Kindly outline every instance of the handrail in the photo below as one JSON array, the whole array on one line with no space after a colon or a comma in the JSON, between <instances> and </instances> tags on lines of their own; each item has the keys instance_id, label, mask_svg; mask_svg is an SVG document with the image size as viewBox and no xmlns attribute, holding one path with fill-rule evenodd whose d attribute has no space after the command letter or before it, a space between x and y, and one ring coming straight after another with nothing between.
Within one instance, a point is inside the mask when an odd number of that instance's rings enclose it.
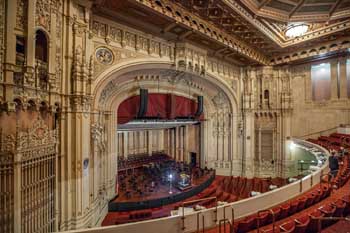
<instances>
[{"instance_id":1,"label":"handrail","mask_svg":"<svg viewBox=\"0 0 350 233\"><path fill-rule=\"evenodd\" d=\"M198 202L200 201L211 200L215 199L215 204L216 202L215 209L216 217L214 221L215 222L217 222L217 206L218 208L217 201L217 197L206 197L208 198L203 198L195 200L184 202L182 204L182 219L181 217L183 224L182 230L184 231L185 229L185 215L184 210L185 204L189 204Z\"/></svg>"},{"instance_id":2,"label":"handrail","mask_svg":"<svg viewBox=\"0 0 350 233\"><path fill-rule=\"evenodd\" d=\"M257 216L257 232L259 233L260 231L260 213L266 212L270 212L272 216L272 224L273 228L271 229L273 229L273 233L275 232L275 214L273 210L271 209L266 209L258 211Z\"/></svg>"},{"instance_id":3,"label":"handrail","mask_svg":"<svg viewBox=\"0 0 350 233\"><path fill-rule=\"evenodd\" d=\"M223 212L224 218L219 221L219 233L221 233L221 223L224 222L224 228L224 232L226 232L226 225L225 223L228 222L230 227L230 233L233 233L234 231L234 208L231 206L224 206L223 208ZM229 219L226 219L226 209L227 207L231 207L231 210L232 222L229 221Z\"/></svg>"},{"instance_id":4,"label":"handrail","mask_svg":"<svg viewBox=\"0 0 350 233\"><path fill-rule=\"evenodd\" d=\"M203 216L202 212L198 212L197 215L197 231L195 232L200 233L199 228L199 224L200 226L199 221L199 215L202 214L202 233L204 233L204 214Z\"/></svg>"},{"instance_id":5,"label":"handrail","mask_svg":"<svg viewBox=\"0 0 350 233\"><path fill-rule=\"evenodd\" d=\"M322 224L321 224L323 220L341 220L350 221L350 217L312 217L312 218L317 220L318 221L318 225L317 223L318 227L317 232L321 232L322 228Z\"/></svg>"}]
</instances>

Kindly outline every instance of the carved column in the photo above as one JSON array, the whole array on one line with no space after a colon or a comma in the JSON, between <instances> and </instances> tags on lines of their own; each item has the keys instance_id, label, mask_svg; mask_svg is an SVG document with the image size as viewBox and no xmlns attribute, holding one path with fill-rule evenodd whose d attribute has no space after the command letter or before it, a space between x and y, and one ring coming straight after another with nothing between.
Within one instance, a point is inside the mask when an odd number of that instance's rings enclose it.
<instances>
[{"instance_id":1,"label":"carved column","mask_svg":"<svg viewBox=\"0 0 350 233\"><path fill-rule=\"evenodd\" d=\"M152 155L153 141L153 137L152 130L148 130L147 133L148 131L148 144L147 148L148 150L147 152L150 157Z\"/></svg>"},{"instance_id":2,"label":"carved column","mask_svg":"<svg viewBox=\"0 0 350 233\"><path fill-rule=\"evenodd\" d=\"M304 71L306 75L305 76L305 93L306 91L305 95L306 101L311 101L313 97L313 92L311 76L311 68L310 66L306 66Z\"/></svg>"},{"instance_id":3,"label":"carved column","mask_svg":"<svg viewBox=\"0 0 350 233\"><path fill-rule=\"evenodd\" d=\"M330 64L331 64L331 99L333 100L338 99L338 62L333 60Z\"/></svg>"},{"instance_id":4,"label":"carved column","mask_svg":"<svg viewBox=\"0 0 350 233\"><path fill-rule=\"evenodd\" d=\"M348 81L346 75L347 75L346 64L346 58L341 58L339 61L339 76L340 86L339 84L340 90L340 98L342 99L346 99L348 98L347 87L347 83ZM348 71L349 72L350 74L350 71Z\"/></svg>"},{"instance_id":5,"label":"carved column","mask_svg":"<svg viewBox=\"0 0 350 233\"><path fill-rule=\"evenodd\" d=\"M17 4L17 0L13 0L11 1L7 1L6 27L6 38L5 42L6 52L4 58L5 59L4 66L4 75L5 91L4 95L5 99L8 103L8 110L15 111L15 105L13 101L13 97L14 73L14 68L16 60L16 37L15 30L16 24ZM21 227L16 224L15 227Z\"/></svg>"},{"instance_id":6,"label":"carved column","mask_svg":"<svg viewBox=\"0 0 350 233\"><path fill-rule=\"evenodd\" d=\"M189 146L189 140L193 140L195 140L191 138L191 139L188 136L189 127L190 126L186 125L184 127L184 148L183 146L184 154L184 161L188 163L190 162L189 153L188 144Z\"/></svg>"},{"instance_id":7,"label":"carved column","mask_svg":"<svg viewBox=\"0 0 350 233\"><path fill-rule=\"evenodd\" d=\"M128 134L130 134L126 131L122 133L123 137L123 155L124 159L127 159L129 153L128 148L129 150L128 145L129 147L129 142L128 138L129 140Z\"/></svg>"}]
</instances>

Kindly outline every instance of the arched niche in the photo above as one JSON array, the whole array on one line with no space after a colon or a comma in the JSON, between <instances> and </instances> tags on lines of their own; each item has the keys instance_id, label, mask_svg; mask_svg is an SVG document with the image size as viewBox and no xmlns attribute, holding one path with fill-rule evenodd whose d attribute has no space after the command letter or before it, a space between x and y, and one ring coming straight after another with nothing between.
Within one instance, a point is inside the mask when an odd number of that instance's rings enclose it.
<instances>
[{"instance_id":1,"label":"arched niche","mask_svg":"<svg viewBox=\"0 0 350 233\"><path fill-rule=\"evenodd\" d=\"M35 59L39 60L43 62L48 62L48 46L49 42L47 36L43 30L39 29L36 31L35 40Z\"/></svg>"}]
</instances>

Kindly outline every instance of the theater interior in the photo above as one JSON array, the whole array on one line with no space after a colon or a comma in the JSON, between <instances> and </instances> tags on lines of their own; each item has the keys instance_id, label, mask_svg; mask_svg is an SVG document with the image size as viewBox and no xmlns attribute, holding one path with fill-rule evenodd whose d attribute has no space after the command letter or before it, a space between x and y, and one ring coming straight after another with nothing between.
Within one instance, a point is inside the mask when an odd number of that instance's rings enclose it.
<instances>
[{"instance_id":1,"label":"theater interior","mask_svg":"<svg viewBox=\"0 0 350 233\"><path fill-rule=\"evenodd\" d=\"M0 0L0 233L61 232L92 233L258 233L277 232L311 233L315 232L340 233L350 232L350 0Z\"/></svg>"}]
</instances>

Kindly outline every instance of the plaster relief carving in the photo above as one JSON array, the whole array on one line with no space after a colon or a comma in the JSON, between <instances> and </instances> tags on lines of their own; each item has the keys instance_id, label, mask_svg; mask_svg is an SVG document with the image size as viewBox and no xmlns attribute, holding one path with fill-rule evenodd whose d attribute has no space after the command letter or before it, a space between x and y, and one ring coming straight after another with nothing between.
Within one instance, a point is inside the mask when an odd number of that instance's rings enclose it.
<instances>
[{"instance_id":1,"label":"plaster relief carving","mask_svg":"<svg viewBox=\"0 0 350 233\"><path fill-rule=\"evenodd\" d=\"M108 65L112 63L114 59L114 57L112 51L110 49L103 47L101 47L96 50L96 57L97 61L101 63L101 64Z\"/></svg>"},{"instance_id":2,"label":"plaster relief carving","mask_svg":"<svg viewBox=\"0 0 350 233\"><path fill-rule=\"evenodd\" d=\"M50 31L51 18L50 5L50 1L41 0L37 0L36 3L36 24L45 28L49 31Z\"/></svg>"},{"instance_id":3,"label":"plaster relief carving","mask_svg":"<svg viewBox=\"0 0 350 233\"><path fill-rule=\"evenodd\" d=\"M227 101L226 97L223 92L218 92L218 93L215 97L214 96L212 100L216 106L216 107L221 108L225 107L227 103Z\"/></svg>"},{"instance_id":4,"label":"plaster relief carving","mask_svg":"<svg viewBox=\"0 0 350 233\"><path fill-rule=\"evenodd\" d=\"M24 30L25 28L27 12L27 1L22 0L18 0L17 3L16 21L16 27L19 29Z\"/></svg>"}]
</instances>

